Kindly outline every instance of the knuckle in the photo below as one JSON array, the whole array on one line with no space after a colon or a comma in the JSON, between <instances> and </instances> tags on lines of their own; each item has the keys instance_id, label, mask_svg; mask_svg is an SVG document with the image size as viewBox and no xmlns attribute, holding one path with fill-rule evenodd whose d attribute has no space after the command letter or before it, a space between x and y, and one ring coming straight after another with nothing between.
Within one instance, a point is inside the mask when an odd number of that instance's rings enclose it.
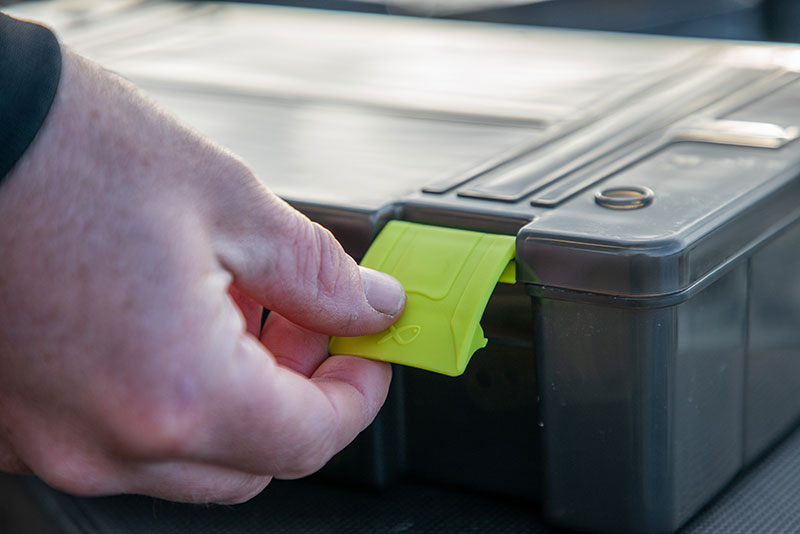
<instances>
[{"instance_id":1,"label":"knuckle","mask_svg":"<svg viewBox=\"0 0 800 534\"><path fill-rule=\"evenodd\" d=\"M281 224L282 238L271 262L262 262L266 269L272 269L263 279L280 280L278 287L269 288L276 303L289 302L301 303L303 308L296 311L306 314L312 313L330 329L346 330L358 321L364 302L363 288L359 271L355 262L344 250L334 235L328 229L293 210L287 213ZM324 314L316 313L325 310Z\"/></svg>"},{"instance_id":2,"label":"knuckle","mask_svg":"<svg viewBox=\"0 0 800 534\"><path fill-rule=\"evenodd\" d=\"M44 459L34 467L33 472L50 485L60 490L74 495L85 496L97 496L112 493L117 490L113 486L113 475L110 470L99 462L97 457L84 454L75 448L70 449L63 447L49 451Z\"/></svg>"},{"instance_id":3,"label":"knuckle","mask_svg":"<svg viewBox=\"0 0 800 534\"><path fill-rule=\"evenodd\" d=\"M296 264L296 273L286 273L294 276L289 279L296 279L296 290L306 292L308 298L322 304L333 300L339 287L344 268L343 261L344 255L338 242L330 232L320 225L306 220L303 224L298 223L288 250L295 257L295 261L286 264Z\"/></svg>"},{"instance_id":4,"label":"knuckle","mask_svg":"<svg viewBox=\"0 0 800 534\"><path fill-rule=\"evenodd\" d=\"M135 367L125 366L126 372L115 372L105 380L90 388L85 404L89 410L85 415L87 424L91 426L97 442L111 452L125 458L146 460L186 456L200 439L204 420L209 417L206 411L208 403L203 400L207 384L203 374L186 365L192 358L207 361L206 355L199 353L198 343L177 341L170 347L153 348Z\"/></svg>"},{"instance_id":5,"label":"knuckle","mask_svg":"<svg viewBox=\"0 0 800 534\"><path fill-rule=\"evenodd\" d=\"M346 257L343 252L340 245L330 231L318 224L313 223L314 240L316 251L315 275L317 282L318 298L332 300L336 295L342 278L346 272L347 265L345 265Z\"/></svg>"},{"instance_id":6,"label":"knuckle","mask_svg":"<svg viewBox=\"0 0 800 534\"><path fill-rule=\"evenodd\" d=\"M178 403L161 400L156 402L144 400L126 408L124 414L116 414L106 418L106 426L112 446L119 454L136 459L153 459L185 456L189 454L196 437L199 425L195 411L180 407Z\"/></svg>"},{"instance_id":7,"label":"knuckle","mask_svg":"<svg viewBox=\"0 0 800 534\"><path fill-rule=\"evenodd\" d=\"M294 245L297 256L298 269L292 278L296 281L295 292L305 293L303 300L317 307L328 311L327 320L332 327L341 330L349 329L358 319L358 306L352 306L353 288L359 288L355 293L361 299L361 283L355 263L343 250L340 244L329 230L316 223L312 223L305 228L306 235L301 242Z\"/></svg>"}]
</instances>

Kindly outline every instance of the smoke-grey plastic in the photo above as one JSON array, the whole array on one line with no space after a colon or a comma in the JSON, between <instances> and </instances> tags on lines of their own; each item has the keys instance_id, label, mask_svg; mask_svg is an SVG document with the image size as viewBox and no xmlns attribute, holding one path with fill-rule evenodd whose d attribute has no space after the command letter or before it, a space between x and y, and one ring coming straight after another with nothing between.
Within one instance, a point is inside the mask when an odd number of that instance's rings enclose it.
<instances>
[{"instance_id":1,"label":"smoke-grey plastic","mask_svg":"<svg viewBox=\"0 0 800 534\"><path fill-rule=\"evenodd\" d=\"M497 290L482 320L490 344L476 354L465 375L455 379L399 368L389 401L378 421L326 468L329 476L384 486L403 476L540 499L547 516L558 525L586 531L673 532L796 423L800 412L800 116L797 47L588 33L308 11L248 5L167 2L80 11L55 1L14 6L11 12L52 22L65 42L135 81L186 122L243 156L262 180L306 214L331 228L350 253L359 257L385 222L392 219L517 235L518 284Z\"/></svg>"}]
</instances>

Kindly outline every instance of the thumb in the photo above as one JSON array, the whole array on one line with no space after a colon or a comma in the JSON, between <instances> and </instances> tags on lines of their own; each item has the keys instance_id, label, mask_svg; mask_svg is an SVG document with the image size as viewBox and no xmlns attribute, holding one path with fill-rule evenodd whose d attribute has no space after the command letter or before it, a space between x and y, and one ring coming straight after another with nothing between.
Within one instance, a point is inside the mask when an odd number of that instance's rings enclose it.
<instances>
[{"instance_id":1,"label":"thumb","mask_svg":"<svg viewBox=\"0 0 800 534\"><path fill-rule=\"evenodd\" d=\"M275 195L250 174L250 183L231 191L219 213L214 218L213 240L218 259L233 275L236 287L267 308L277 312L294 323L324 334L350 336L367 334L385 329L399 317L405 307L405 293L399 282L389 275L358 266L329 231L306 217Z\"/></svg>"}]
</instances>

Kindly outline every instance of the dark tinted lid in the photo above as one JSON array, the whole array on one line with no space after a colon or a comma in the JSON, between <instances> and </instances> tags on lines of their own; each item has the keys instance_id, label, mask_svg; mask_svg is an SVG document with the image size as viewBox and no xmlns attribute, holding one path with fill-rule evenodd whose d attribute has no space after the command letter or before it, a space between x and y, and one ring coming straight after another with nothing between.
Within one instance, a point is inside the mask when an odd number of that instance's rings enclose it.
<instances>
[{"instance_id":1,"label":"dark tinted lid","mask_svg":"<svg viewBox=\"0 0 800 534\"><path fill-rule=\"evenodd\" d=\"M796 83L797 47L552 30L324 12L224 3L107 3L81 12L70 2L38 2L12 7L12 12L53 23L66 43L137 82L183 119L244 157L271 188L338 232L352 251L363 251L385 218L396 217L422 222L519 235L517 253L521 280L546 286L622 296L649 296L675 293L703 278L794 217L798 203L796 126L800 125L800 86ZM594 195L619 187L654 193L641 209L621 210L598 205Z\"/></svg>"}]
</instances>

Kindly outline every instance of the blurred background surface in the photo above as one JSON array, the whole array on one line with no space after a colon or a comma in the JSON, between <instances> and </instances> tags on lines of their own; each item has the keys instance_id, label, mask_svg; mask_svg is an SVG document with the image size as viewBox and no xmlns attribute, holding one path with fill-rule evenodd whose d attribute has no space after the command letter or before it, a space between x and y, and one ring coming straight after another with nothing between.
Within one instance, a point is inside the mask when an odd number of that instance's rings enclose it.
<instances>
[{"instance_id":1,"label":"blurred background surface","mask_svg":"<svg viewBox=\"0 0 800 534\"><path fill-rule=\"evenodd\" d=\"M266 2L255 0L256 3L392 14L473 20L504 23L646 33L666 35L752 40L800 42L800 3L796 0L388 0L277 0Z\"/></svg>"},{"instance_id":2,"label":"blurred background surface","mask_svg":"<svg viewBox=\"0 0 800 534\"><path fill-rule=\"evenodd\" d=\"M800 42L800 1L794 0L271 0L236 0L242 2L372 13L494 22L500 23L643 33L665 35L784 42ZM101 2L94 0L63 0L77 9L96 9ZM11 0L0 0L0 6L19 3ZM137 0L128 3L147 3L156 0Z\"/></svg>"}]
</instances>

